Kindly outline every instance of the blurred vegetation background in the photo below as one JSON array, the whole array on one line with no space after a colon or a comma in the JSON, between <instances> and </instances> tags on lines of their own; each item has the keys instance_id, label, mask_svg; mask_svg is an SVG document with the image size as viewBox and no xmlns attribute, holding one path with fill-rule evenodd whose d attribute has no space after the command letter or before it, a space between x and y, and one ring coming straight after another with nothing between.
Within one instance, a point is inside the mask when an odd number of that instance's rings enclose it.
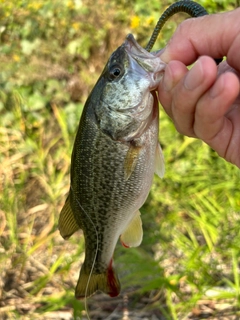
<instances>
[{"instance_id":1,"label":"blurred vegetation background","mask_svg":"<svg viewBox=\"0 0 240 320\"><path fill-rule=\"evenodd\" d=\"M57 227L58 216L69 188L69 176L70 158L74 137L85 101L101 72L109 56L124 40L128 33L133 33L141 45L145 46L160 15L173 1L115 0L110 1L104 0L0 0L0 319L87 319L84 303L75 300L74 291L84 254L84 240L80 231L67 242L60 237ZM144 225L144 240L140 248L126 250L119 245L115 253L115 262L123 287L120 298L111 299L102 294L97 294L88 301L89 311L92 319L220 319L240 319L240 282L239 273L240 251L240 210L239 169L219 158L210 148L200 141L182 136L177 133L171 121L161 108L160 139L166 162L166 173L164 179L155 178L150 195L141 211ZM187 15L178 13L165 25L155 45L155 49L163 48L177 26ZM222 0L200 0L201 4L211 13L235 9L236 1Z\"/></svg>"}]
</instances>

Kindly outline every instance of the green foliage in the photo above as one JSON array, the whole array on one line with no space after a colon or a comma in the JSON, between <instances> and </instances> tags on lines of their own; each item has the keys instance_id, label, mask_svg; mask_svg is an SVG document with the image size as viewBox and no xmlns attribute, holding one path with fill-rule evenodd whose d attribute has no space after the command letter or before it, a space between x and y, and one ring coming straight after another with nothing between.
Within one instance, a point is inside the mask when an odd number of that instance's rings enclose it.
<instances>
[{"instance_id":1,"label":"green foliage","mask_svg":"<svg viewBox=\"0 0 240 320\"><path fill-rule=\"evenodd\" d=\"M73 297L74 288L78 277L79 267L83 260L84 241L81 233L76 234L67 242L62 240L57 229L58 215L68 192L70 156L75 133L85 100L100 74L109 54L123 42L127 33L133 32L142 46L146 44L160 14L171 2L153 0L146 5L146 0L117 1L93 0L14 1L0 0L0 218L0 319L45 319L60 318L55 311L68 310L75 319L84 319L84 305ZM148 308L157 308L168 319L186 319L203 299L214 302L226 300L233 308L233 314L237 315L239 304L240 210L239 170L218 157L210 148L200 141L179 135L168 117L161 109L160 133L166 164L166 173L164 179L155 178L148 200L141 210L144 228L144 240L140 248L127 250L118 246L115 255L115 260L123 285L123 292L129 295L129 307L134 310L143 296L149 300ZM165 26L155 46L156 49L163 48L179 22L187 16L175 15ZM230 10L235 6L233 1L221 1L201 0L201 4L210 12Z\"/></svg>"}]
</instances>

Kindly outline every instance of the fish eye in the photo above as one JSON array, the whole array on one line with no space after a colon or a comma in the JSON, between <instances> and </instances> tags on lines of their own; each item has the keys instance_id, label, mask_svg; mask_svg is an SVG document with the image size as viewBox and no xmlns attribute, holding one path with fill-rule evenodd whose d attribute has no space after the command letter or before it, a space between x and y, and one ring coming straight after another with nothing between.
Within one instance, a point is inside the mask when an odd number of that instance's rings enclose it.
<instances>
[{"instance_id":1,"label":"fish eye","mask_svg":"<svg viewBox=\"0 0 240 320\"><path fill-rule=\"evenodd\" d=\"M120 67L115 65L111 67L109 71L110 80L113 80L119 77L122 73L122 71Z\"/></svg>"}]
</instances>

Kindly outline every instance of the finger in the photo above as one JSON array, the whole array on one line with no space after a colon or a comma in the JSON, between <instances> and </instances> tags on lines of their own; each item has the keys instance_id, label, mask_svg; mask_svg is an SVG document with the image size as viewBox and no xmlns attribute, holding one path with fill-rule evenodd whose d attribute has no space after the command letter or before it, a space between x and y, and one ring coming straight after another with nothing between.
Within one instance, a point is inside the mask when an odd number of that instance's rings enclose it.
<instances>
[{"instance_id":1,"label":"finger","mask_svg":"<svg viewBox=\"0 0 240 320\"><path fill-rule=\"evenodd\" d=\"M239 81L236 75L230 72L221 75L216 81L212 87L199 101L196 108L194 127L194 131L197 137L201 139L211 146L215 150L217 151L220 156L225 157L228 149L233 141L232 142L233 126L233 121L228 116L228 112L232 105L239 95ZM239 128L239 122L236 126ZM239 134L238 136L238 145L239 143Z\"/></svg>"},{"instance_id":2,"label":"finger","mask_svg":"<svg viewBox=\"0 0 240 320\"><path fill-rule=\"evenodd\" d=\"M204 95L207 90L211 87L215 80L217 75L217 67L213 59L209 57L204 56L199 58L199 59L193 67L175 87L171 106L171 110L174 122L176 127L179 132L185 135L196 137L193 126L195 117L195 108L199 99Z\"/></svg>"},{"instance_id":3,"label":"finger","mask_svg":"<svg viewBox=\"0 0 240 320\"><path fill-rule=\"evenodd\" d=\"M240 168L240 125L239 127L240 119L240 111L239 104L233 108L230 108L230 110L227 115L227 119L231 122L232 128L231 136L229 144L227 145L227 149L221 154L220 152L219 154L228 161L236 165Z\"/></svg>"},{"instance_id":4,"label":"finger","mask_svg":"<svg viewBox=\"0 0 240 320\"><path fill-rule=\"evenodd\" d=\"M168 65L166 67L164 75L162 80L159 85L158 90L158 96L160 101L166 112L171 118L173 117L171 108L172 100L172 93L174 89L174 88L177 84L184 76L188 71L188 70L185 65L178 61L170 61Z\"/></svg>"},{"instance_id":5,"label":"finger","mask_svg":"<svg viewBox=\"0 0 240 320\"><path fill-rule=\"evenodd\" d=\"M235 73L238 78L240 81L240 73L229 65L225 59L224 61L219 64L218 67L218 76L223 73L230 72Z\"/></svg>"}]
</instances>

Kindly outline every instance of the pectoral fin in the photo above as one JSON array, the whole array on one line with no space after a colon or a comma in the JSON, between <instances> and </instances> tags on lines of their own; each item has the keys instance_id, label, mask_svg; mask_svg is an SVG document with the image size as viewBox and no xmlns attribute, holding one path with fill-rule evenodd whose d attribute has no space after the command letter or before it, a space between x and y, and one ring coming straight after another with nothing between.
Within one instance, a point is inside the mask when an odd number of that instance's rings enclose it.
<instances>
[{"instance_id":1,"label":"pectoral fin","mask_svg":"<svg viewBox=\"0 0 240 320\"><path fill-rule=\"evenodd\" d=\"M138 210L135 214L134 218L131 221L127 228L121 236L120 238L122 245L128 248L131 247L136 247L140 245L142 241L143 234L142 223L140 215L140 211Z\"/></svg>"},{"instance_id":2,"label":"pectoral fin","mask_svg":"<svg viewBox=\"0 0 240 320\"><path fill-rule=\"evenodd\" d=\"M160 144L158 143L156 148L155 157L155 173L161 178L163 178L165 171L164 157L163 154Z\"/></svg>"},{"instance_id":3,"label":"pectoral fin","mask_svg":"<svg viewBox=\"0 0 240 320\"><path fill-rule=\"evenodd\" d=\"M80 229L80 228L76 221L71 208L70 203L69 196L68 196L64 205L60 213L59 219L58 226L61 236L65 239L67 239L74 233L78 230Z\"/></svg>"},{"instance_id":4,"label":"pectoral fin","mask_svg":"<svg viewBox=\"0 0 240 320\"><path fill-rule=\"evenodd\" d=\"M124 164L124 176L125 180L128 180L133 172L136 166L139 154L141 150L141 147L133 145L130 145L129 149L126 156Z\"/></svg>"}]
</instances>

